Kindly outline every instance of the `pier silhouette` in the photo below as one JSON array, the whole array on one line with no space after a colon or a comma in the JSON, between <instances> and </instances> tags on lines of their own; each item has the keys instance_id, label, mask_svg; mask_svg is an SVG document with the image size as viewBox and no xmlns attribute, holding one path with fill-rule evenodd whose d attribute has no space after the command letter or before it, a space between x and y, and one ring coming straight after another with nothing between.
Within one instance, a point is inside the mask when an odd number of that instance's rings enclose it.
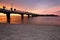
<instances>
[{"instance_id":1,"label":"pier silhouette","mask_svg":"<svg viewBox=\"0 0 60 40\"><path fill-rule=\"evenodd\" d=\"M7 18L7 22L10 23L10 14L14 13L15 14L20 14L21 16L22 21L24 18L24 14L28 15L28 17L29 19L31 14L32 17L41 16L38 14L32 13L30 12L18 11L16 9L12 10L14 9L12 8L9 10L8 11L4 5L3 8L0 8L0 13L2 13L6 14Z\"/></svg>"}]
</instances>

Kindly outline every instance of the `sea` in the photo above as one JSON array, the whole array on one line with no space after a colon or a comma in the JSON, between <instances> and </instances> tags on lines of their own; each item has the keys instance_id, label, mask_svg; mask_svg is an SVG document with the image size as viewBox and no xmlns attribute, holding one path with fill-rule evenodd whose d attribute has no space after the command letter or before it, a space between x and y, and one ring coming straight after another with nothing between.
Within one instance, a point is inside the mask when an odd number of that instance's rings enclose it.
<instances>
[{"instance_id":1,"label":"sea","mask_svg":"<svg viewBox=\"0 0 60 40\"><path fill-rule=\"evenodd\" d=\"M22 21L21 16L11 16L10 19L10 23L7 23L7 19L6 16L0 16L0 40L60 40L60 17L50 17L46 16L32 17L29 18L26 16L25 15Z\"/></svg>"}]
</instances>

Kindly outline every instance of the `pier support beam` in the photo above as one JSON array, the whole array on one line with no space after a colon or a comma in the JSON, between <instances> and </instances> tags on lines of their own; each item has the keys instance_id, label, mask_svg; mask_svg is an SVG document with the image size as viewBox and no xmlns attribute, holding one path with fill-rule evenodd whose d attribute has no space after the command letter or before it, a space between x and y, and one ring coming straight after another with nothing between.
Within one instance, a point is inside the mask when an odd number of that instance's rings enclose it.
<instances>
[{"instance_id":1,"label":"pier support beam","mask_svg":"<svg viewBox=\"0 0 60 40\"><path fill-rule=\"evenodd\" d=\"M7 22L10 23L10 13L6 13L7 18Z\"/></svg>"},{"instance_id":2,"label":"pier support beam","mask_svg":"<svg viewBox=\"0 0 60 40\"><path fill-rule=\"evenodd\" d=\"M31 16L34 17L34 15Z\"/></svg>"},{"instance_id":3,"label":"pier support beam","mask_svg":"<svg viewBox=\"0 0 60 40\"><path fill-rule=\"evenodd\" d=\"M24 14L21 14L21 23L23 23L24 18Z\"/></svg>"},{"instance_id":4,"label":"pier support beam","mask_svg":"<svg viewBox=\"0 0 60 40\"><path fill-rule=\"evenodd\" d=\"M21 18L23 21L24 15L24 14L21 14Z\"/></svg>"},{"instance_id":5,"label":"pier support beam","mask_svg":"<svg viewBox=\"0 0 60 40\"><path fill-rule=\"evenodd\" d=\"M28 18L30 18L30 15L28 15Z\"/></svg>"}]
</instances>

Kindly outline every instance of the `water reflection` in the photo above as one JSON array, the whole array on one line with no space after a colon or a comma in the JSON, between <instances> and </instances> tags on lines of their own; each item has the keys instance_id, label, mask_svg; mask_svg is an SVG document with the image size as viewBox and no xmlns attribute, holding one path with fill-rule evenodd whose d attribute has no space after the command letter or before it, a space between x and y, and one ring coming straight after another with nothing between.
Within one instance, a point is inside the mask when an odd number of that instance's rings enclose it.
<instances>
[{"instance_id":1,"label":"water reflection","mask_svg":"<svg viewBox=\"0 0 60 40\"><path fill-rule=\"evenodd\" d=\"M26 24L28 23L28 17L26 16L24 16L24 20L21 19L21 16L10 16L10 24L23 24L21 23ZM6 16L0 16L0 23L7 23L7 19Z\"/></svg>"},{"instance_id":2,"label":"water reflection","mask_svg":"<svg viewBox=\"0 0 60 40\"><path fill-rule=\"evenodd\" d=\"M7 19L6 16L0 16L0 23L7 23Z\"/></svg>"},{"instance_id":3,"label":"water reflection","mask_svg":"<svg viewBox=\"0 0 60 40\"><path fill-rule=\"evenodd\" d=\"M23 24L27 24L29 20L27 19L30 19L26 16L25 15L23 22Z\"/></svg>"},{"instance_id":4,"label":"water reflection","mask_svg":"<svg viewBox=\"0 0 60 40\"><path fill-rule=\"evenodd\" d=\"M36 24L43 25L41 24L46 25L60 25L60 17L33 17L29 18L26 16L25 15L23 20L22 21L21 16L11 16L10 19L10 24ZM0 16L0 23L7 23L7 19L6 16Z\"/></svg>"},{"instance_id":5,"label":"water reflection","mask_svg":"<svg viewBox=\"0 0 60 40\"><path fill-rule=\"evenodd\" d=\"M28 17L26 16L25 15L23 21L21 17L22 16L11 16L10 20L10 24L27 24L28 22Z\"/></svg>"},{"instance_id":6,"label":"water reflection","mask_svg":"<svg viewBox=\"0 0 60 40\"><path fill-rule=\"evenodd\" d=\"M10 19L10 24L21 24L21 20L22 21L20 16L11 16Z\"/></svg>"},{"instance_id":7,"label":"water reflection","mask_svg":"<svg viewBox=\"0 0 60 40\"><path fill-rule=\"evenodd\" d=\"M28 21L32 24L36 24L41 25L60 25L60 17L34 17L36 18L32 18Z\"/></svg>"}]
</instances>

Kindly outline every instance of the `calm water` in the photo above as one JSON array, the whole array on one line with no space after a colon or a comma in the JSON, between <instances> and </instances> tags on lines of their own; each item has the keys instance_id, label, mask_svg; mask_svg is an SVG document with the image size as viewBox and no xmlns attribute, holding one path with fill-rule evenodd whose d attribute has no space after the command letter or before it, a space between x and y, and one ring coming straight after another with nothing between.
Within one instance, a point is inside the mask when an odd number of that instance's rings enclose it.
<instances>
[{"instance_id":1,"label":"calm water","mask_svg":"<svg viewBox=\"0 0 60 40\"><path fill-rule=\"evenodd\" d=\"M11 16L10 19L10 24L32 24L45 25L60 25L60 17L33 17L29 18L26 16L25 16L23 21L20 16ZM7 23L7 19L6 16L0 16L0 23Z\"/></svg>"},{"instance_id":2,"label":"calm water","mask_svg":"<svg viewBox=\"0 0 60 40\"><path fill-rule=\"evenodd\" d=\"M0 16L0 40L60 40L60 17L34 17L30 18L24 17L24 21L23 19L22 21L20 16L11 16L11 20L9 21L11 21L9 25L7 22L6 16ZM6 23L7 23L7 24L6 25Z\"/></svg>"}]
</instances>

